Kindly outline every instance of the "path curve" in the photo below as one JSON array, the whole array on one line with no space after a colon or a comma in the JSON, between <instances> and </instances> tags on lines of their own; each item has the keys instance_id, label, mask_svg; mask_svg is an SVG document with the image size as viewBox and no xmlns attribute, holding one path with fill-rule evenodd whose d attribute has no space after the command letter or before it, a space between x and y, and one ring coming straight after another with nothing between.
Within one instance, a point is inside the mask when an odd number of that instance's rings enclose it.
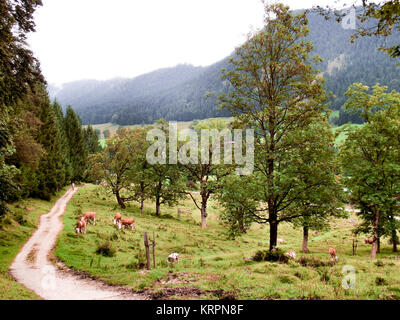
<instances>
[{"instance_id":1,"label":"path curve","mask_svg":"<svg viewBox=\"0 0 400 320\"><path fill-rule=\"evenodd\" d=\"M45 300L146 300L145 296L135 294L125 288L119 287L114 287L92 279L81 276L66 268L58 268L50 262L49 256L55 245L58 235L63 228L63 224L60 217L64 214L67 204L77 191L77 187L75 190L69 189L55 204L49 213L41 216L39 227L28 241L23 247L10 268L11 275L20 283L24 285Z\"/></svg>"}]
</instances>

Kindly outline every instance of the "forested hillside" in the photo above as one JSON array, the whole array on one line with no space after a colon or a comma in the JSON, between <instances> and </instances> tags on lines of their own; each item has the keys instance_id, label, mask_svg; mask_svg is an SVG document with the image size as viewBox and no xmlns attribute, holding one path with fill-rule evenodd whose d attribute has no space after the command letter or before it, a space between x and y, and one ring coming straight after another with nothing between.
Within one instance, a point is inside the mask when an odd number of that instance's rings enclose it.
<instances>
[{"instance_id":1,"label":"forested hillside","mask_svg":"<svg viewBox=\"0 0 400 320\"><path fill-rule=\"evenodd\" d=\"M111 122L121 125L151 123L161 118L168 120L189 121L195 119L223 116L231 116L227 111L220 112L216 103L216 94L226 91L229 87L221 79L221 69L229 67L227 58L209 67L195 67L188 65L180 65L174 68L163 69L132 79L115 79L107 81L82 81L65 84L60 91L49 87L50 95L56 98L64 106L71 104L76 110L85 124L91 123L95 124ZM389 86L389 89L400 90L400 82L396 65L397 61L377 49L384 43L374 38L363 37L351 45L350 38L353 30L346 30L334 20L327 21L321 16L315 13L309 13L309 26L311 31L309 37L315 48L314 52L323 58L324 62L318 67L327 79L327 90L332 92L335 96L331 101L331 108L340 111L345 101L344 93L352 83L359 82L372 86L378 83ZM337 124L342 124L349 121L360 122L358 116L350 116L341 111ZM386 43L392 41L387 37Z\"/></svg>"}]
</instances>

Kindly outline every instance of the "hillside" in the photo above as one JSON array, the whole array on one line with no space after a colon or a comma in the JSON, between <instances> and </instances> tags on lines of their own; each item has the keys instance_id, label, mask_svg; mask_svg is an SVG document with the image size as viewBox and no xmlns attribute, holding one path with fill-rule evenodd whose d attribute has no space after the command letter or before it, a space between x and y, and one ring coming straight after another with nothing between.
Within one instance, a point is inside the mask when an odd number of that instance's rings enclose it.
<instances>
[{"instance_id":1,"label":"hillside","mask_svg":"<svg viewBox=\"0 0 400 320\"><path fill-rule=\"evenodd\" d=\"M220 93L228 89L227 85L221 79L221 69L229 67L227 58L208 67L196 67L188 65L179 65L173 68L163 69L131 79L116 79L105 81L86 80L66 84L59 90L49 86L50 95L65 106L71 104L85 123L97 124L110 122L120 125L151 123L161 118L168 120L188 121L213 117L226 117L231 115L225 111L219 111L216 103L216 95L205 96L209 93ZM318 68L325 74L327 90L332 92L336 96L331 101L331 109L340 110L345 100L344 94L351 83L362 82L368 85L380 84L389 86L389 89L400 90L400 82L396 65L397 61L392 59L378 49L382 42L374 38L363 38L358 40L353 44L349 43L352 30L346 30L333 20L326 21L323 17L316 14L309 14L310 35L309 39L314 44L315 52L325 60ZM338 125L349 121L358 122L357 117L350 117L341 111L338 121ZM390 43L394 39L386 39L386 43ZM398 33L395 38L400 39Z\"/></svg>"},{"instance_id":2,"label":"hillside","mask_svg":"<svg viewBox=\"0 0 400 320\"><path fill-rule=\"evenodd\" d=\"M268 226L258 225L251 228L246 235L235 240L228 239L224 227L220 225L219 216L221 209L216 201L212 201L209 212L209 228L203 231L200 227L200 213L190 199L183 200L179 205L191 210L192 214L186 214L180 218L177 217L177 208L162 206L163 217L158 218L154 216L154 203L146 202L144 215L139 214L140 210L136 204L132 203L122 213L124 217L134 217L136 224L136 230L117 230L113 227L112 218L118 210L114 197L105 194L102 188L91 184L82 187L70 203L63 218L65 227L58 240L55 255L72 269L82 271L90 276L114 285L123 285L135 290L149 294L156 299L219 299L223 298L250 299L329 299L399 299L399 278L398 273L399 261L387 242L382 242L382 252L377 262L369 259L370 245L364 244L362 236L354 237L352 230L359 221L353 214L347 219L332 220L331 229L310 237L310 253L300 253L302 234L301 229L295 229L289 224L282 224L278 236L287 242L280 247L285 251L294 250L298 252L297 258L286 263L249 261L249 257L268 246ZM145 257L143 242L143 232L148 232L152 239L154 231L156 238L156 268L148 271L144 269ZM96 226L89 225L86 235L76 236L74 232L75 223L81 212L96 211L99 219ZM342 286L344 265L357 267L356 289L346 291ZM329 263L328 245L335 246L340 260L335 264ZM173 251L179 253L179 263L173 266L169 264L167 258ZM357 239L359 244L356 256L352 255L352 239ZM96 254L96 250L105 245L110 249L109 254Z\"/></svg>"}]
</instances>

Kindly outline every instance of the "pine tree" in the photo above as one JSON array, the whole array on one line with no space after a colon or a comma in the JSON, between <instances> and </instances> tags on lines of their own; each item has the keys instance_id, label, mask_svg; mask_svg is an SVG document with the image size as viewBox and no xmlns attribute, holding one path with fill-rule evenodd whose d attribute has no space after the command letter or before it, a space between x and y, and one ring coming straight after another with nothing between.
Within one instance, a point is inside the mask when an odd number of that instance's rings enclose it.
<instances>
[{"instance_id":1,"label":"pine tree","mask_svg":"<svg viewBox=\"0 0 400 320\"><path fill-rule=\"evenodd\" d=\"M38 140L45 150L46 154L39 163L39 168L36 174L38 182L37 188L34 195L42 199L49 200L52 195L57 191L64 186L66 175L64 163L65 154L64 153L60 130L59 129L58 120L53 108L48 100L46 95L41 106L40 120L43 122L38 134Z\"/></svg>"},{"instance_id":2,"label":"pine tree","mask_svg":"<svg viewBox=\"0 0 400 320\"><path fill-rule=\"evenodd\" d=\"M72 172L70 157L69 150L69 143L67 138L66 131L65 120L61 105L55 100L52 105L54 111L57 117L57 121L58 127L60 134L62 148L63 152L64 150L63 165L65 169L65 178L64 185L68 184L71 180Z\"/></svg>"},{"instance_id":3,"label":"pine tree","mask_svg":"<svg viewBox=\"0 0 400 320\"><path fill-rule=\"evenodd\" d=\"M68 140L69 146L69 154L71 165L72 172L71 179L73 181L82 181L84 178L84 173L86 169L87 165L87 153L83 131L81 122L79 118L70 106L67 108L65 120L66 134Z\"/></svg>"},{"instance_id":4,"label":"pine tree","mask_svg":"<svg viewBox=\"0 0 400 320\"><path fill-rule=\"evenodd\" d=\"M83 128L86 147L88 154L94 154L100 152L102 148L101 147L99 143L99 136L97 132L95 131L91 125L88 125L88 127L84 129Z\"/></svg>"}]
</instances>

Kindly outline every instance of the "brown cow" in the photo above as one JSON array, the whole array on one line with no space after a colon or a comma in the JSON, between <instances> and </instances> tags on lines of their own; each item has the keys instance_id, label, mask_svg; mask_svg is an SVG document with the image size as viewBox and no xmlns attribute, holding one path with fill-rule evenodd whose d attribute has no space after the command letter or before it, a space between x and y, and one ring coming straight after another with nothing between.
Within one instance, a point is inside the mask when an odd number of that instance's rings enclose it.
<instances>
[{"instance_id":1,"label":"brown cow","mask_svg":"<svg viewBox=\"0 0 400 320\"><path fill-rule=\"evenodd\" d=\"M330 260L333 261L337 261L338 259L337 254L336 256L336 252L334 248L330 247L328 251L330 255Z\"/></svg>"},{"instance_id":2,"label":"brown cow","mask_svg":"<svg viewBox=\"0 0 400 320\"><path fill-rule=\"evenodd\" d=\"M93 220L93 225L96 225L96 220L97 214L94 212L86 212L83 218L84 218L85 221L87 225L88 225L91 220Z\"/></svg>"},{"instance_id":3,"label":"brown cow","mask_svg":"<svg viewBox=\"0 0 400 320\"><path fill-rule=\"evenodd\" d=\"M135 222L133 218L129 219L122 219L119 223L118 227L120 228L118 229L124 229L126 227L131 227L132 230L136 229L135 228Z\"/></svg>"},{"instance_id":4,"label":"brown cow","mask_svg":"<svg viewBox=\"0 0 400 320\"><path fill-rule=\"evenodd\" d=\"M366 238L365 240L365 244L373 244L374 240L372 239Z\"/></svg>"},{"instance_id":5,"label":"brown cow","mask_svg":"<svg viewBox=\"0 0 400 320\"><path fill-rule=\"evenodd\" d=\"M114 218L114 225L120 224L118 223L121 221L122 217L121 213L116 213L115 217Z\"/></svg>"},{"instance_id":6,"label":"brown cow","mask_svg":"<svg viewBox=\"0 0 400 320\"><path fill-rule=\"evenodd\" d=\"M83 217L82 217L80 221L79 220L76 226L76 233L79 234L79 233L81 234L85 234L86 232L86 223Z\"/></svg>"}]
</instances>

